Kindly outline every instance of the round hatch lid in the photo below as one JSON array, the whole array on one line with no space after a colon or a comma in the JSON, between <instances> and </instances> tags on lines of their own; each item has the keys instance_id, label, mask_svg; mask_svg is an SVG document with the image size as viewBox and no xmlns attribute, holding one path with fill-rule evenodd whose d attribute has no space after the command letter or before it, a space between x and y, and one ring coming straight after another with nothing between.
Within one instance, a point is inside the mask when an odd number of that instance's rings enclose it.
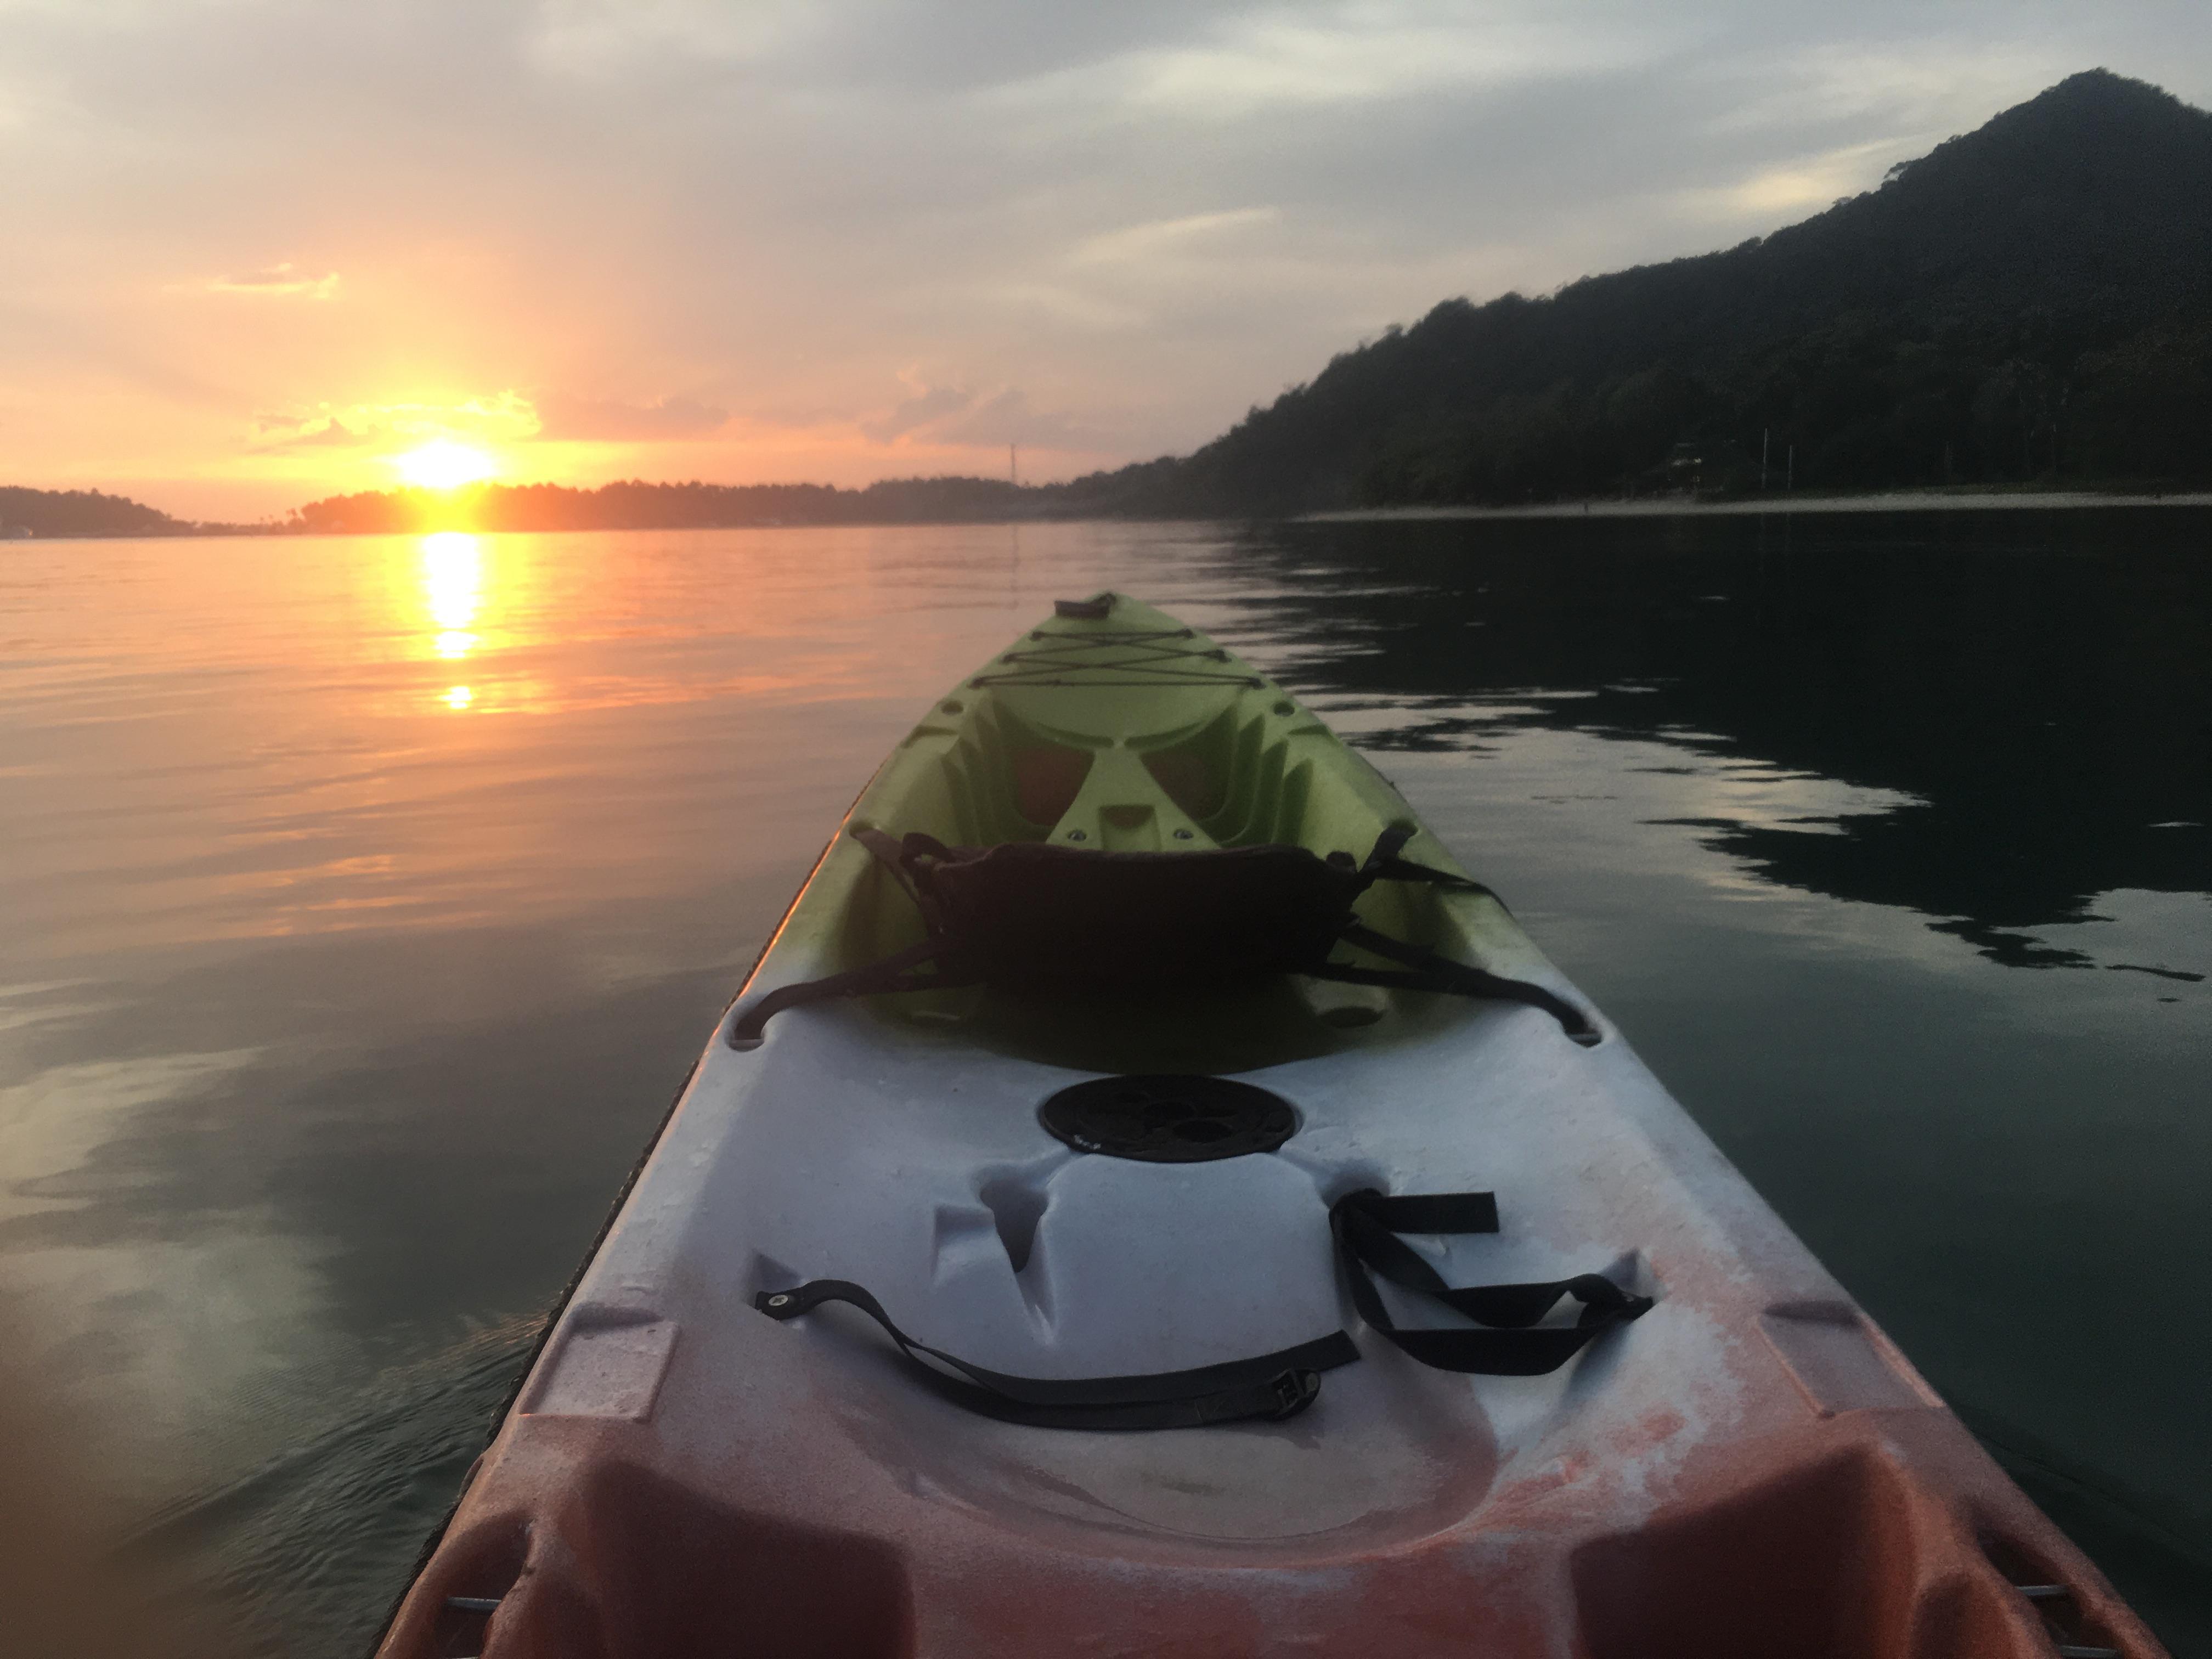
<instances>
[{"instance_id":1,"label":"round hatch lid","mask_svg":"<svg viewBox=\"0 0 2212 1659\"><path fill-rule=\"evenodd\" d=\"M1232 1079L1196 1074L1139 1074L1095 1079L1070 1086L1049 1097L1038 1109L1039 1121L1046 1130L1076 1150L1142 1161L1177 1163L1206 1161L1276 1150L1297 1131L1298 1116L1289 1103L1268 1091Z\"/></svg>"}]
</instances>

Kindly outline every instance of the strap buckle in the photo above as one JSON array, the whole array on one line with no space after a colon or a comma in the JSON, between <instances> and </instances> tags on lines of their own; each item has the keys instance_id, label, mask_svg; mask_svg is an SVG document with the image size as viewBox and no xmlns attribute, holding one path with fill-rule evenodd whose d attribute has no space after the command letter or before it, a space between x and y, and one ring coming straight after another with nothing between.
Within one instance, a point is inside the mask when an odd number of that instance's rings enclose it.
<instances>
[{"instance_id":1,"label":"strap buckle","mask_svg":"<svg viewBox=\"0 0 2212 1659\"><path fill-rule=\"evenodd\" d=\"M1297 1414L1313 1403L1320 1392L1320 1378L1317 1370L1295 1368L1283 1371L1263 1385L1276 1402L1267 1416L1267 1420L1281 1420Z\"/></svg>"}]
</instances>

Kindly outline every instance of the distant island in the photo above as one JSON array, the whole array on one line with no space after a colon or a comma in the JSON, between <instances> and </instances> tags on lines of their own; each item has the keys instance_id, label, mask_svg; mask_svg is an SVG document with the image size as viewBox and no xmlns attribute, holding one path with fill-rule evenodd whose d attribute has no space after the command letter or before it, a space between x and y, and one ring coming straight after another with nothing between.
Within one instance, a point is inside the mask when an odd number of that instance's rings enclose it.
<instances>
[{"instance_id":1,"label":"distant island","mask_svg":"<svg viewBox=\"0 0 2212 1659\"><path fill-rule=\"evenodd\" d=\"M812 484L611 483L596 489L489 484L453 494L402 489L329 497L262 526L198 526L99 493L0 489L0 535L395 532L465 521L483 530L628 529L767 525L993 521L1111 516L1264 516L1395 507L1506 506L1662 495L1701 499L1932 488L2171 489L2212 486L2212 117L2151 86L2100 70L2075 76L1803 222L1729 250L1577 281L1547 296L1444 301L1416 323L1353 349L1197 452L1039 487L975 477L910 478L849 489Z\"/></svg>"},{"instance_id":2,"label":"distant island","mask_svg":"<svg viewBox=\"0 0 2212 1659\"><path fill-rule=\"evenodd\" d=\"M139 537L201 533L203 528L126 498L94 490L61 491L0 486L0 539L39 537L123 536Z\"/></svg>"}]
</instances>

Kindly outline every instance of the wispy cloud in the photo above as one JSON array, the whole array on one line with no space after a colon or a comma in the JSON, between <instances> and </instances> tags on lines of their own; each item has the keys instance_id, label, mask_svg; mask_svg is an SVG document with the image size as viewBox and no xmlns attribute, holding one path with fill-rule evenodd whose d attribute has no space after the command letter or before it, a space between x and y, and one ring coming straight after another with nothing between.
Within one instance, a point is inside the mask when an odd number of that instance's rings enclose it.
<instances>
[{"instance_id":1,"label":"wispy cloud","mask_svg":"<svg viewBox=\"0 0 2212 1659\"><path fill-rule=\"evenodd\" d=\"M534 402L540 440L557 441L649 442L702 437L713 434L729 422L730 410L682 397L665 397L652 404L638 404L552 392L538 394Z\"/></svg>"},{"instance_id":2,"label":"wispy cloud","mask_svg":"<svg viewBox=\"0 0 2212 1659\"><path fill-rule=\"evenodd\" d=\"M1797 40L1771 50L1758 51L1711 66L1724 88L1709 120L1715 131L1749 134L1802 130L1812 123L1877 121L1923 141L1921 149L1958 129L1943 125L1965 109L1993 112L2027 88L2039 88L2087 65L2079 50L2049 34L2022 41L2004 41L1978 31L1909 41L1893 40Z\"/></svg>"},{"instance_id":3,"label":"wispy cloud","mask_svg":"<svg viewBox=\"0 0 2212 1659\"><path fill-rule=\"evenodd\" d=\"M1120 440L1095 424L1063 411L1036 409L1021 388L1006 387L973 400L967 408L930 428L929 437L943 445L987 446L1017 443L1041 450L1076 453L1093 453L1115 447Z\"/></svg>"},{"instance_id":4,"label":"wispy cloud","mask_svg":"<svg viewBox=\"0 0 2212 1659\"><path fill-rule=\"evenodd\" d=\"M356 429L333 416L289 423L281 417L266 417L267 424L260 426L252 447L259 451L308 451L321 448L357 448L381 442L389 438L389 431L365 423Z\"/></svg>"},{"instance_id":5,"label":"wispy cloud","mask_svg":"<svg viewBox=\"0 0 2212 1659\"><path fill-rule=\"evenodd\" d=\"M966 388L942 385L928 386L910 374L905 376L910 393L882 415L860 422L860 430L876 442L886 443L926 428L972 408L976 395Z\"/></svg>"},{"instance_id":6,"label":"wispy cloud","mask_svg":"<svg viewBox=\"0 0 2212 1659\"><path fill-rule=\"evenodd\" d=\"M360 403L342 406L323 404L307 408L257 415L246 446L257 453L347 447L366 449L439 438L468 441L514 442L537 435L541 425L531 400L512 391L447 402Z\"/></svg>"},{"instance_id":7,"label":"wispy cloud","mask_svg":"<svg viewBox=\"0 0 2212 1659\"><path fill-rule=\"evenodd\" d=\"M1006 386L981 391L952 385L928 385L910 373L905 377L910 393L884 415L859 422L861 432L876 443L887 445L909 440L935 447L995 447L1018 442L1043 449L1091 453L1113 447L1114 439L1093 425L1064 413L1035 409L1022 389Z\"/></svg>"},{"instance_id":8,"label":"wispy cloud","mask_svg":"<svg viewBox=\"0 0 2212 1659\"><path fill-rule=\"evenodd\" d=\"M1660 14L1606 16L1596 27L1585 6L1464 3L1462 0L1350 0L1347 3L1243 6L1212 16L1200 38L1164 46L1139 46L1103 63L1066 68L1006 88L1006 94L1021 101L1101 100L1210 122L1233 121L1319 106L1352 105L1615 72L1650 59L1700 27L1693 23L1655 21Z\"/></svg>"},{"instance_id":9,"label":"wispy cloud","mask_svg":"<svg viewBox=\"0 0 2212 1659\"><path fill-rule=\"evenodd\" d=\"M1218 249L1236 233L1279 222L1281 212L1273 206L1254 206L1152 221L1087 237L1074 251L1071 260L1079 264L1112 264Z\"/></svg>"},{"instance_id":10,"label":"wispy cloud","mask_svg":"<svg viewBox=\"0 0 2212 1659\"><path fill-rule=\"evenodd\" d=\"M1907 140L1883 139L1848 146L1754 171L1732 185L1683 191L1678 201L1687 215L1721 222L1750 219L1771 222L1824 210L1838 199L1863 191L1894 161L1924 152L1929 146Z\"/></svg>"},{"instance_id":11,"label":"wispy cloud","mask_svg":"<svg viewBox=\"0 0 2212 1659\"><path fill-rule=\"evenodd\" d=\"M335 270L317 277L301 271L292 263L286 262L258 270L216 277L201 285L206 292L269 297L298 297L326 301L336 295L342 278Z\"/></svg>"},{"instance_id":12,"label":"wispy cloud","mask_svg":"<svg viewBox=\"0 0 2212 1659\"><path fill-rule=\"evenodd\" d=\"M566 77L602 81L616 79L645 64L732 64L763 59L802 31L810 9L779 0L544 0L525 43L529 59L540 70Z\"/></svg>"}]
</instances>

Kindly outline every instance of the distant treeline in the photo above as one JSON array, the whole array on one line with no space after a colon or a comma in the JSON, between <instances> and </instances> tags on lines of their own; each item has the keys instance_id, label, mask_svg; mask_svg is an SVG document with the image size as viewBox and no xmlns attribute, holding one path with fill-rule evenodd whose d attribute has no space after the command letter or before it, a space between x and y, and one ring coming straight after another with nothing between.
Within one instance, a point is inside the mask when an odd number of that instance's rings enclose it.
<instances>
[{"instance_id":1,"label":"distant treeline","mask_svg":"<svg viewBox=\"0 0 2212 1659\"><path fill-rule=\"evenodd\" d=\"M1127 507L1144 478L1176 463L1161 462L1058 484L1018 487L1007 481L963 476L885 480L853 490L824 484L722 485L702 483L650 483L633 479L586 489L551 484L483 485L456 493L404 489L359 493L311 502L295 510L283 527L309 532L405 532L461 525L485 531L690 528L756 526L998 521L1109 513Z\"/></svg>"},{"instance_id":2,"label":"distant treeline","mask_svg":"<svg viewBox=\"0 0 2212 1659\"><path fill-rule=\"evenodd\" d=\"M195 527L127 498L91 490L55 491L0 485L0 537L27 531L38 538L100 536L154 536L191 533Z\"/></svg>"},{"instance_id":3,"label":"distant treeline","mask_svg":"<svg viewBox=\"0 0 2212 1659\"><path fill-rule=\"evenodd\" d=\"M1729 251L1583 280L1545 298L1444 302L1418 323L1348 353L1189 459L1146 503L1156 510L1267 511L1404 502L1510 502L1670 490L1745 490L1766 486L1832 489L2048 482L2212 483L2212 118L2155 88L2099 70L2074 76L1807 222Z\"/></svg>"}]
</instances>

